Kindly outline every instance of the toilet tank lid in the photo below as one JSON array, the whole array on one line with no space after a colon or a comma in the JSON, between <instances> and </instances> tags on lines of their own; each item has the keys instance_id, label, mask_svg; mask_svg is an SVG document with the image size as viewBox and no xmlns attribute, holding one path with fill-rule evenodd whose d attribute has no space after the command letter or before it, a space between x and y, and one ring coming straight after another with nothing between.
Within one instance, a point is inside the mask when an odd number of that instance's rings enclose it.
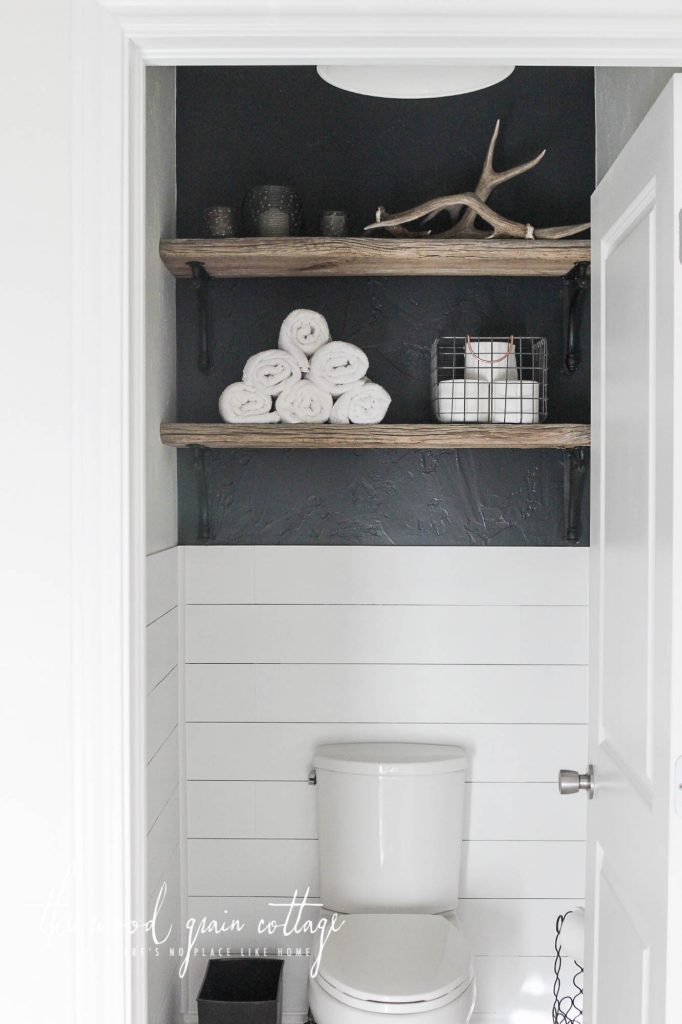
<instances>
[{"instance_id":1,"label":"toilet tank lid","mask_svg":"<svg viewBox=\"0 0 682 1024\"><path fill-rule=\"evenodd\" d=\"M316 749L313 759L313 767L317 770L324 770L352 774L370 775L386 777L418 775L433 775L465 770L467 763L465 751L458 746L412 743L341 743L321 745Z\"/></svg>"}]
</instances>

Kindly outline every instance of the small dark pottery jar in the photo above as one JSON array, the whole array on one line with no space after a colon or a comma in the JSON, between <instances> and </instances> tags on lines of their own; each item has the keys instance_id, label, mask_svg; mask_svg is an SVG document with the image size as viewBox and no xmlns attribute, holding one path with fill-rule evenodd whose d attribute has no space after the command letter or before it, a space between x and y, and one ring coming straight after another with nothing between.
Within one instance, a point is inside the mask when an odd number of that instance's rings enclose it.
<instances>
[{"instance_id":1,"label":"small dark pottery jar","mask_svg":"<svg viewBox=\"0 0 682 1024\"><path fill-rule=\"evenodd\" d=\"M348 235L348 216L345 211L335 210L324 211L321 220L321 231L323 236L332 237L344 237Z\"/></svg>"},{"instance_id":2,"label":"small dark pottery jar","mask_svg":"<svg viewBox=\"0 0 682 1024\"><path fill-rule=\"evenodd\" d=\"M288 186L278 185L264 185L250 189L244 201L243 216L245 232L250 235L297 235L301 233L303 220L301 203L295 191Z\"/></svg>"},{"instance_id":3,"label":"small dark pottery jar","mask_svg":"<svg viewBox=\"0 0 682 1024\"><path fill-rule=\"evenodd\" d=\"M207 232L210 237L222 238L223 237L232 237L236 235L236 216L232 207L226 206L213 206L204 209L204 220Z\"/></svg>"}]
</instances>

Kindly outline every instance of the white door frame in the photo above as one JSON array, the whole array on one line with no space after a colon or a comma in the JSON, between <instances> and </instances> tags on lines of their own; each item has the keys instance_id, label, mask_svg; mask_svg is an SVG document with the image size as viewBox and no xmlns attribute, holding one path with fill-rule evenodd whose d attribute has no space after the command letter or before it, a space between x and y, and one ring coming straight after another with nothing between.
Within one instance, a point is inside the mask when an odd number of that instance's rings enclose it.
<instances>
[{"instance_id":1,"label":"white door frame","mask_svg":"<svg viewBox=\"0 0 682 1024\"><path fill-rule=\"evenodd\" d=\"M144 1024L146 1017L143 968L133 967L121 923L144 916L144 779L132 766L141 762L140 705L144 691L144 115L144 70L147 65L202 64L280 64L474 61L484 63L682 66L682 22L678 0L572 0L569 13L552 14L553 0L518 0L513 11L493 0L125 0L74 0L74 224L74 300L73 421L74 450L72 544L74 563L74 793L77 833L75 949L76 963L76 1024ZM95 921L106 926L94 934Z\"/></svg>"}]
</instances>

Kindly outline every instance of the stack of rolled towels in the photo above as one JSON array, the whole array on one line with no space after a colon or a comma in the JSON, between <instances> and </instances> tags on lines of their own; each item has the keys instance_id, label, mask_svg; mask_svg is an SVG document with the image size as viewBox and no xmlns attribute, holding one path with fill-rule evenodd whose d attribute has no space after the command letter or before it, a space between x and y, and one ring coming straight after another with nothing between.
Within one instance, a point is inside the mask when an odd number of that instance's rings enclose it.
<instances>
[{"instance_id":1,"label":"stack of rolled towels","mask_svg":"<svg viewBox=\"0 0 682 1024\"><path fill-rule=\"evenodd\" d=\"M440 381L437 386L437 418L442 422L482 422L526 424L539 422L540 404L540 387L537 381L520 379L513 344L504 339L467 340L463 378Z\"/></svg>"},{"instance_id":2,"label":"stack of rolled towels","mask_svg":"<svg viewBox=\"0 0 682 1024\"><path fill-rule=\"evenodd\" d=\"M226 422L235 424L262 423L314 424L330 422L336 424L378 424L384 419L391 399L383 387L368 380L368 357L358 346L342 341L332 341L327 321L319 312L298 308L288 315L281 326L277 348L263 351L249 358L245 364L242 381L229 385L222 393L219 400L220 415Z\"/></svg>"}]
</instances>

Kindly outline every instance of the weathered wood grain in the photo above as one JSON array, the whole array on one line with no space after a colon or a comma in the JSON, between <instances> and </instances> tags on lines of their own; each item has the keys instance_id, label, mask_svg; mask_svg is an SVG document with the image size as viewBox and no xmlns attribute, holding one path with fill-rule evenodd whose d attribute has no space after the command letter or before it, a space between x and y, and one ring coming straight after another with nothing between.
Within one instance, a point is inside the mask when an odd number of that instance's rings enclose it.
<instances>
[{"instance_id":1,"label":"weathered wood grain","mask_svg":"<svg viewBox=\"0 0 682 1024\"><path fill-rule=\"evenodd\" d=\"M582 424L497 425L489 424L466 425L434 424L383 424L372 426L344 425L289 425L279 424L249 425L168 423L161 426L161 439L165 444L179 448L200 445L212 448L244 448L367 449L390 448L423 449L466 449L476 448L529 449L586 447L590 445L590 426Z\"/></svg>"},{"instance_id":2,"label":"weathered wood grain","mask_svg":"<svg viewBox=\"0 0 682 1024\"><path fill-rule=\"evenodd\" d=\"M309 276L471 276L564 276L576 263L590 260L590 241L545 241L497 239L478 240L291 237L285 238L181 239L160 241L160 255L169 270L178 278L191 277L189 262L201 262L210 276L226 278Z\"/></svg>"}]
</instances>

